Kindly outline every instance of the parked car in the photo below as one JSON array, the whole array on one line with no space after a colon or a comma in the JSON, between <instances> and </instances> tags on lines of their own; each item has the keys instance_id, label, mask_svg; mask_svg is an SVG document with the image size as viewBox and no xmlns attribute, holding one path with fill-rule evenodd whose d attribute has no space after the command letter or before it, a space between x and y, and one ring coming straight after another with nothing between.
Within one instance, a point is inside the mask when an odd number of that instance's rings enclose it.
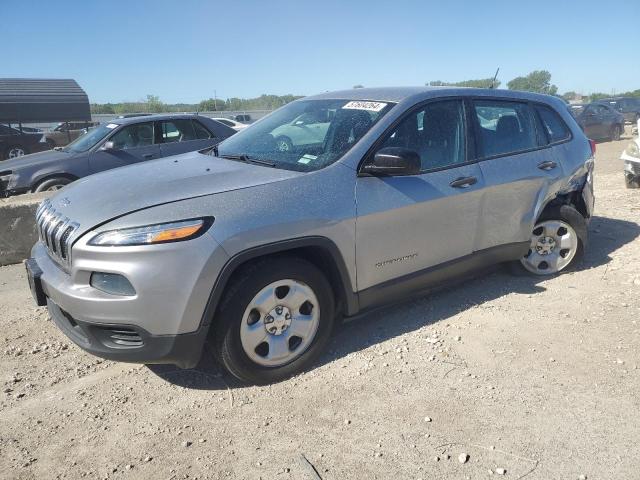
<instances>
[{"instance_id":1,"label":"parked car","mask_svg":"<svg viewBox=\"0 0 640 480\"><path fill-rule=\"evenodd\" d=\"M17 158L32 152L37 152L46 149L47 145L41 132L28 132L23 129L22 130L14 128L10 125L0 124L0 160ZM0 168L4 168L4 164L0 164Z\"/></svg>"},{"instance_id":2,"label":"parked car","mask_svg":"<svg viewBox=\"0 0 640 480\"><path fill-rule=\"evenodd\" d=\"M621 159L624 163L624 169L625 183L627 188L640 188L640 139L636 136L628 145L621 155ZM635 135L638 135L638 130L640 130L640 119L636 122Z\"/></svg>"},{"instance_id":3,"label":"parked car","mask_svg":"<svg viewBox=\"0 0 640 480\"><path fill-rule=\"evenodd\" d=\"M153 114L149 113L130 113L126 114L122 114L115 118L121 119L139 117L146 116L150 116Z\"/></svg>"},{"instance_id":4,"label":"parked car","mask_svg":"<svg viewBox=\"0 0 640 480\"><path fill-rule=\"evenodd\" d=\"M290 151L295 148L320 144L324 139L330 124L330 120L335 111L320 110L316 111L305 112L293 119L290 123L279 126L270 133L274 138L279 151Z\"/></svg>"},{"instance_id":5,"label":"parked car","mask_svg":"<svg viewBox=\"0 0 640 480\"><path fill-rule=\"evenodd\" d=\"M70 339L89 352L114 360L196 366L206 340L226 369L244 382L260 383L279 381L309 366L325 348L337 320L389 302L416 295L500 262L509 262L524 272L545 277L574 267L587 244L587 226L593 210L592 172L595 144L587 139L560 98L514 91L419 87L346 90L293 101L212 149L109 171L81 180L42 203L35 216L41 237L27 262L28 278L38 305L46 305L55 323ZM324 140L280 151L272 133L304 114L319 116L332 111ZM498 121L485 127L478 122L478 109Z\"/></svg>"},{"instance_id":6,"label":"parked car","mask_svg":"<svg viewBox=\"0 0 640 480\"><path fill-rule=\"evenodd\" d=\"M194 115L157 115L152 117L136 117L116 120L96 127L63 148L30 155L0 164L0 196L7 196L29 192L38 192L59 189L75 180L95 173L144 161L178 154L210 147L235 133L233 129L207 118Z\"/></svg>"},{"instance_id":7,"label":"parked car","mask_svg":"<svg viewBox=\"0 0 640 480\"><path fill-rule=\"evenodd\" d=\"M228 118L216 117L211 117L212 119L230 127L237 131L239 131L247 127L248 125L242 123Z\"/></svg>"},{"instance_id":8,"label":"parked car","mask_svg":"<svg viewBox=\"0 0 640 480\"><path fill-rule=\"evenodd\" d=\"M253 121L251 116L248 114L239 114L235 116L235 120L239 122L241 122L245 124L249 124Z\"/></svg>"},{"instance_id":9,"label":"parked car","mask_svg":"<svg viewBox=\"0 0 640 480\"><path fill-rule=\"evenodd\" d=\"M49 144L50 148L54 148L57 146L65 146L85 133L90 129L99 125L99 122L94 122L85 121L81 122L64 122L60 123L53 129L45 134L45 141Z\"/></svg>"},{"instance_id":10,"label":"parked car","mask_svg":"<svg viewBox=\"0 0 640 480\"><path fill-rule=\"evenodd\" d=\"M608 98L599 100L598 103L604 103L612 107L623 115L625 122L628 122L634 125L640 120L640 98L634 97L615 97L613 98Z\"/></svg>"},{"instance_id":11,"label":"parked car","mask_svg":"<svg viewBox=\"0 0 640 480\"><path fill-rule=\"evenodd\" d=\"M586 105L578 111L574 105L569 107L574 115L578 123L587 137L596 140L609 140L614 141L619 140L621 135L624 131L624 118L622 114L610 106L602 103L595 102Z\"/></svg>"}]
</instances>

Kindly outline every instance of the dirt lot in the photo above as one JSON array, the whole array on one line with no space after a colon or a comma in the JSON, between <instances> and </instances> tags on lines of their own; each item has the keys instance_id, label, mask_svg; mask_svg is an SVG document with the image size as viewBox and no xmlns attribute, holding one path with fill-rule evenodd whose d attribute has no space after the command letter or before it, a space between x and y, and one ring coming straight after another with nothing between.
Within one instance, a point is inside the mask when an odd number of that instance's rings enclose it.
<instances>
[{"instance_id":1,"label":"dirt lot","mask_svg":"<svg viewBox=\"0 0 640 480\"><path fill-rule=\"evenodd\" d=\"M637 321L640 308L640 191L625 190L618 157L628 140L598 145L596 182L597 208L591 227L591 245L579 271L544 280L511 276L501 270L437 294L388 308L340 327L328 352L313 370L276 386L241 387L209 360L193 370L120 364L91 357L69 342L47 319L46 311L33 307L21 265L0 268L0 477L4 478L285 479L480 479L484 478L539 479L639 479L640 450L640 328ZM459 463L459 454L469 455L467 463Z\"/></svg>"}]
</instances>

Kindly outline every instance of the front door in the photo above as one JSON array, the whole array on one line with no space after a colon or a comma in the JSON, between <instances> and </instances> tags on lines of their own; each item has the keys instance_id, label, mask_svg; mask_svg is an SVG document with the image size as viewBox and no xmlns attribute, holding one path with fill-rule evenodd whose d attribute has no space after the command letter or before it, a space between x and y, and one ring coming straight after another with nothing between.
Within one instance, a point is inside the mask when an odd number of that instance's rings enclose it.
<instances>
[{"instance_id":1,"label":"front door","mask_svg":"<svg viewBox=\"0 0 640 480\"><path fill-rule=\"evenodd\" d=\"M113 143L113 148L108 150L102 149L92 152L89 158L89 166L91 173L95 173L106 170L158 158L160 157L160 149L158 145L154 144L154 137L153 122L144 122L123 126L105 140Z\"/></svg>"},{"instance_id":2,"label":"front door","mask_svg":"<svg viewBox=\"0 0 640 480\"><path fill-rule=\"evenodd\" d=\"M479 166L471 161L467 148L464 106L461 100L447 100L427 103L411 111L381 143L376 150L387 147L403 147L417 152L421 158L422 172L418 175L381 177L363 176L357 177L356 192L357 215L356 226L356 258L358 291L363 291L392 280L396 280L472 253L484 182Z\"/></svg>"}]
</instances>

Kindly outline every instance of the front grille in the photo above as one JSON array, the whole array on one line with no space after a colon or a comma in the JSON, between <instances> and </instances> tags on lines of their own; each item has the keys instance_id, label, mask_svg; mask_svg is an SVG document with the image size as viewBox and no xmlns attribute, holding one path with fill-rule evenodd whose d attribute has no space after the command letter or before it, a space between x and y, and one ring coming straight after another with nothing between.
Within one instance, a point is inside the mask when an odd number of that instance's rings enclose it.
<instances>
[{"instance_id":1,"label":"front grille","mask_svg":"<svg viewBox=\"0 0 640 480\"><path fill-rule=\"evenodd\" d=\"M49 199L41 203L36 213L36 224L38 231L40 241L46 245L49 254L52 259L64 267L69 267L71 262L70 253L70 241L74 232L79 228L79 224L72 221L54 209Z\"/></svg>"}]
</instances>

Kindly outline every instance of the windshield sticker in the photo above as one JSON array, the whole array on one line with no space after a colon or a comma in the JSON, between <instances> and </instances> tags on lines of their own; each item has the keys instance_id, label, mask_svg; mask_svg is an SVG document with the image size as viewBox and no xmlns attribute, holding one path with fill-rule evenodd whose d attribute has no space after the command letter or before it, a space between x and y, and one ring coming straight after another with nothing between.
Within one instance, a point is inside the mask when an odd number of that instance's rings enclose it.
<instances>
[{"instance_id":1,"label":"windshield sticker","mask_svg":"<svg viewBox=\"0 0 640 480\"><path fill-rule=\"evenodd\" d=\"M387 103L381 102L357 101L351 101L342 107L344 109L353 109L370 111L375 112L380 112L383 108L387 106Z\"/></svg>"},{"instance_id":2,"label":"windshield sticker","mask_svg":"<svg viewBox=\"0 0 640 480\"><path fill-rule=\"evenodd\" d=\"M119 125L117 124L109 123L111 124L106 125L106 128L113 129L117 127Z\"/></svg>"},{"instance_id":3,"label":"windshield sticker","mask_svg":"<svg viewBox=\"0 0 640 480\"><path fill-rule=\"evenodd\" d=\"M308 164L312 161L317 159L317 156L309 154L305 154L297 161L299 162L297 163Z\"/></svg>"}]
</instances>

